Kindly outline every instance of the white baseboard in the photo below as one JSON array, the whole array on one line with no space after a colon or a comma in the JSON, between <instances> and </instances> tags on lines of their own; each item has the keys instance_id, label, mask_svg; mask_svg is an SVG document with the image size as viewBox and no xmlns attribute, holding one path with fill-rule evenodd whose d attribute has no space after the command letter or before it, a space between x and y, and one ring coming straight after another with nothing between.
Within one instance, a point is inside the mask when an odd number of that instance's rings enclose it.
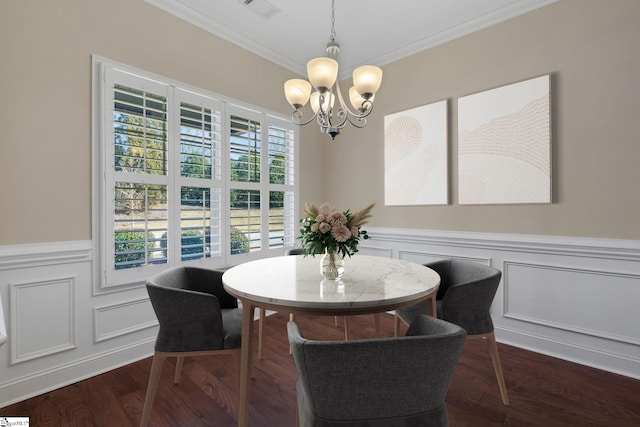
<instances>
[{"instance_id":1,"label":"white baseboard","mask_svg":"<svg viewBox=\"0 0 640 427\"><path fill-rule=\"evenodd\" d=\"M0 402L0 408L81 381L148 357L153 356L154 337L128 346L112 349L105 352L93 354L87 357L71 360L67 363L48 367L42 370L16 377L6 381L0 382L0 389L4 398Z\"/></svg>"}]
</instances>

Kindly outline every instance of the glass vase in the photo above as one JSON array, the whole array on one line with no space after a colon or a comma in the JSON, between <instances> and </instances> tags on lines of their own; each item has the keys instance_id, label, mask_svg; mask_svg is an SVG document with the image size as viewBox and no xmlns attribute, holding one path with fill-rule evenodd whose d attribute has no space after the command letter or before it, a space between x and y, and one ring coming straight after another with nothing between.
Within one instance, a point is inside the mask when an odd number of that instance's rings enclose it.
<instances>
[{"instance_id":1,"label":"glass vase","mask_svg":"<svg viewBox=\"0 0 640 427\"><path fill-rule=\"evenodd\" d=\"M342 277L344 270L344 260L343 256L336 252L332 251L326 250L321 260L321 273L325 279L330 280L336 280Z\"/></svg>"}]
</instances>

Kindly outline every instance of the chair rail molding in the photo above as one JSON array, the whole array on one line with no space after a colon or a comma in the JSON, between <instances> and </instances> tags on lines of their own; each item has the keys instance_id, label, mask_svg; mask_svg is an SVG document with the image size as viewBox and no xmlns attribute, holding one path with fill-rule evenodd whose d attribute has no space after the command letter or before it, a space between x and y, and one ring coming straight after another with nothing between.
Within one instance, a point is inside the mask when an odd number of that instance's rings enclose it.
<instances>
[{"instance_id":1,"label":"chair rail molding","mask_svg":"<svg viewBox=\"0 0 640 427\"><path fill-rule=\"evenodd\" d=\"M518 347L635 378L640 378L640 311L637 304L640 299L640 241L628 240L532 235L500 234L435 230L367 227L371 238L359 244L360 253L381 256L386 253L393 257L423 264L445 258L457 258L491 265L503 271L502 282L492 305L492 315L498 341Z\"/></svg>"},{"instance_id":2,"label":"chair rail molding","mask_svg":"<svg viewBox=\"0 0 640 427\"><path fill-rule=\"evenodd\" d=\"M91 241L70 241L66 242L59 242L19 245L0 246L0 270L21 268L27 268L37 266L79 262L88 261L92 261L93 255L92 245Z\"/></svg>"},{"instance_id":3,"label":"chair rail molding","mask_svg":"<svg viewBox=\"0 0 640 427\"><path fill-rule=\"evenodd\" d=\"M368 227L367 229L372 238L383 241L436 245L440 244L445 246L502 250L506 251L564 255L583 256L591 258L607 258L619 260L625 260L640 261L640 241L633 240L586 238L555 236L527 235L452 231L413 229L376 228ZM364 243L369 245L370 240Z\"/></svg>"}]
</instances>

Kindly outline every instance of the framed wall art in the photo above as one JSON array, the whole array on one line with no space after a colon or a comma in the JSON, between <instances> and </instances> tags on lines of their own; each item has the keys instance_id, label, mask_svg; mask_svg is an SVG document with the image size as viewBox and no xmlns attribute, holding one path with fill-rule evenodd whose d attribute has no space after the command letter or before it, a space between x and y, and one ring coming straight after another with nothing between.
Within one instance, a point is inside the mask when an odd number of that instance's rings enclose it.
<instances>
[{"instance_id":1,"label":"framed wall art","mask_svg":"<svg viewBox=\"0 0 640 427\"><path fill-rule=\"evenodd\" d=\"M438 102L388 115L384 117L385 139L384 159L385 163L385 205L390 206L415 205L440 205L448 203L448 163L447 100Z\"/></svg>"},{"instance_id":2,"label":"framed wall art","mask_svg":"<svg viewBox=\"0 0 640 427\"><path fill-rule=\"evenodd\" d=\"M458 103L458 203L463 204L494 204L551 203L551 134L550 75L540 77L459 98Z\"/></svg>"}]
</instances>

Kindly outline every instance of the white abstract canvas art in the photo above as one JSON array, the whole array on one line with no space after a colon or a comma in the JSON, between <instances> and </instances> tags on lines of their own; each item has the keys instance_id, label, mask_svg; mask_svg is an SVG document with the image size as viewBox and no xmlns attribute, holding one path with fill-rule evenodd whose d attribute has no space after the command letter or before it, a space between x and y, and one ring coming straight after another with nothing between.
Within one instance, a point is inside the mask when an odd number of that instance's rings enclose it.
<instances>
[{"instance_id":1,"label":"white abstract canvas art","mask_svg":"<svg viewBox=\"0 0 640 427\"><path fill-rule=\"evenodd\" d=\"M447 124L447 100L384 116L385 133L385 204L389 206L410 205L439 205L448 203Z\"/></svg>"},{"instance_id":2,"label":"white abstract canvas art","mask_svg":"<svg viewBox=\"0 0 640 427\"><path fill-rule=\"evenodd\" d=\"M460 98L458 102L458 203L463 204L551 203L551 137L550 114L550 75L540 77Z\"/></svg>"}]
</instances>

